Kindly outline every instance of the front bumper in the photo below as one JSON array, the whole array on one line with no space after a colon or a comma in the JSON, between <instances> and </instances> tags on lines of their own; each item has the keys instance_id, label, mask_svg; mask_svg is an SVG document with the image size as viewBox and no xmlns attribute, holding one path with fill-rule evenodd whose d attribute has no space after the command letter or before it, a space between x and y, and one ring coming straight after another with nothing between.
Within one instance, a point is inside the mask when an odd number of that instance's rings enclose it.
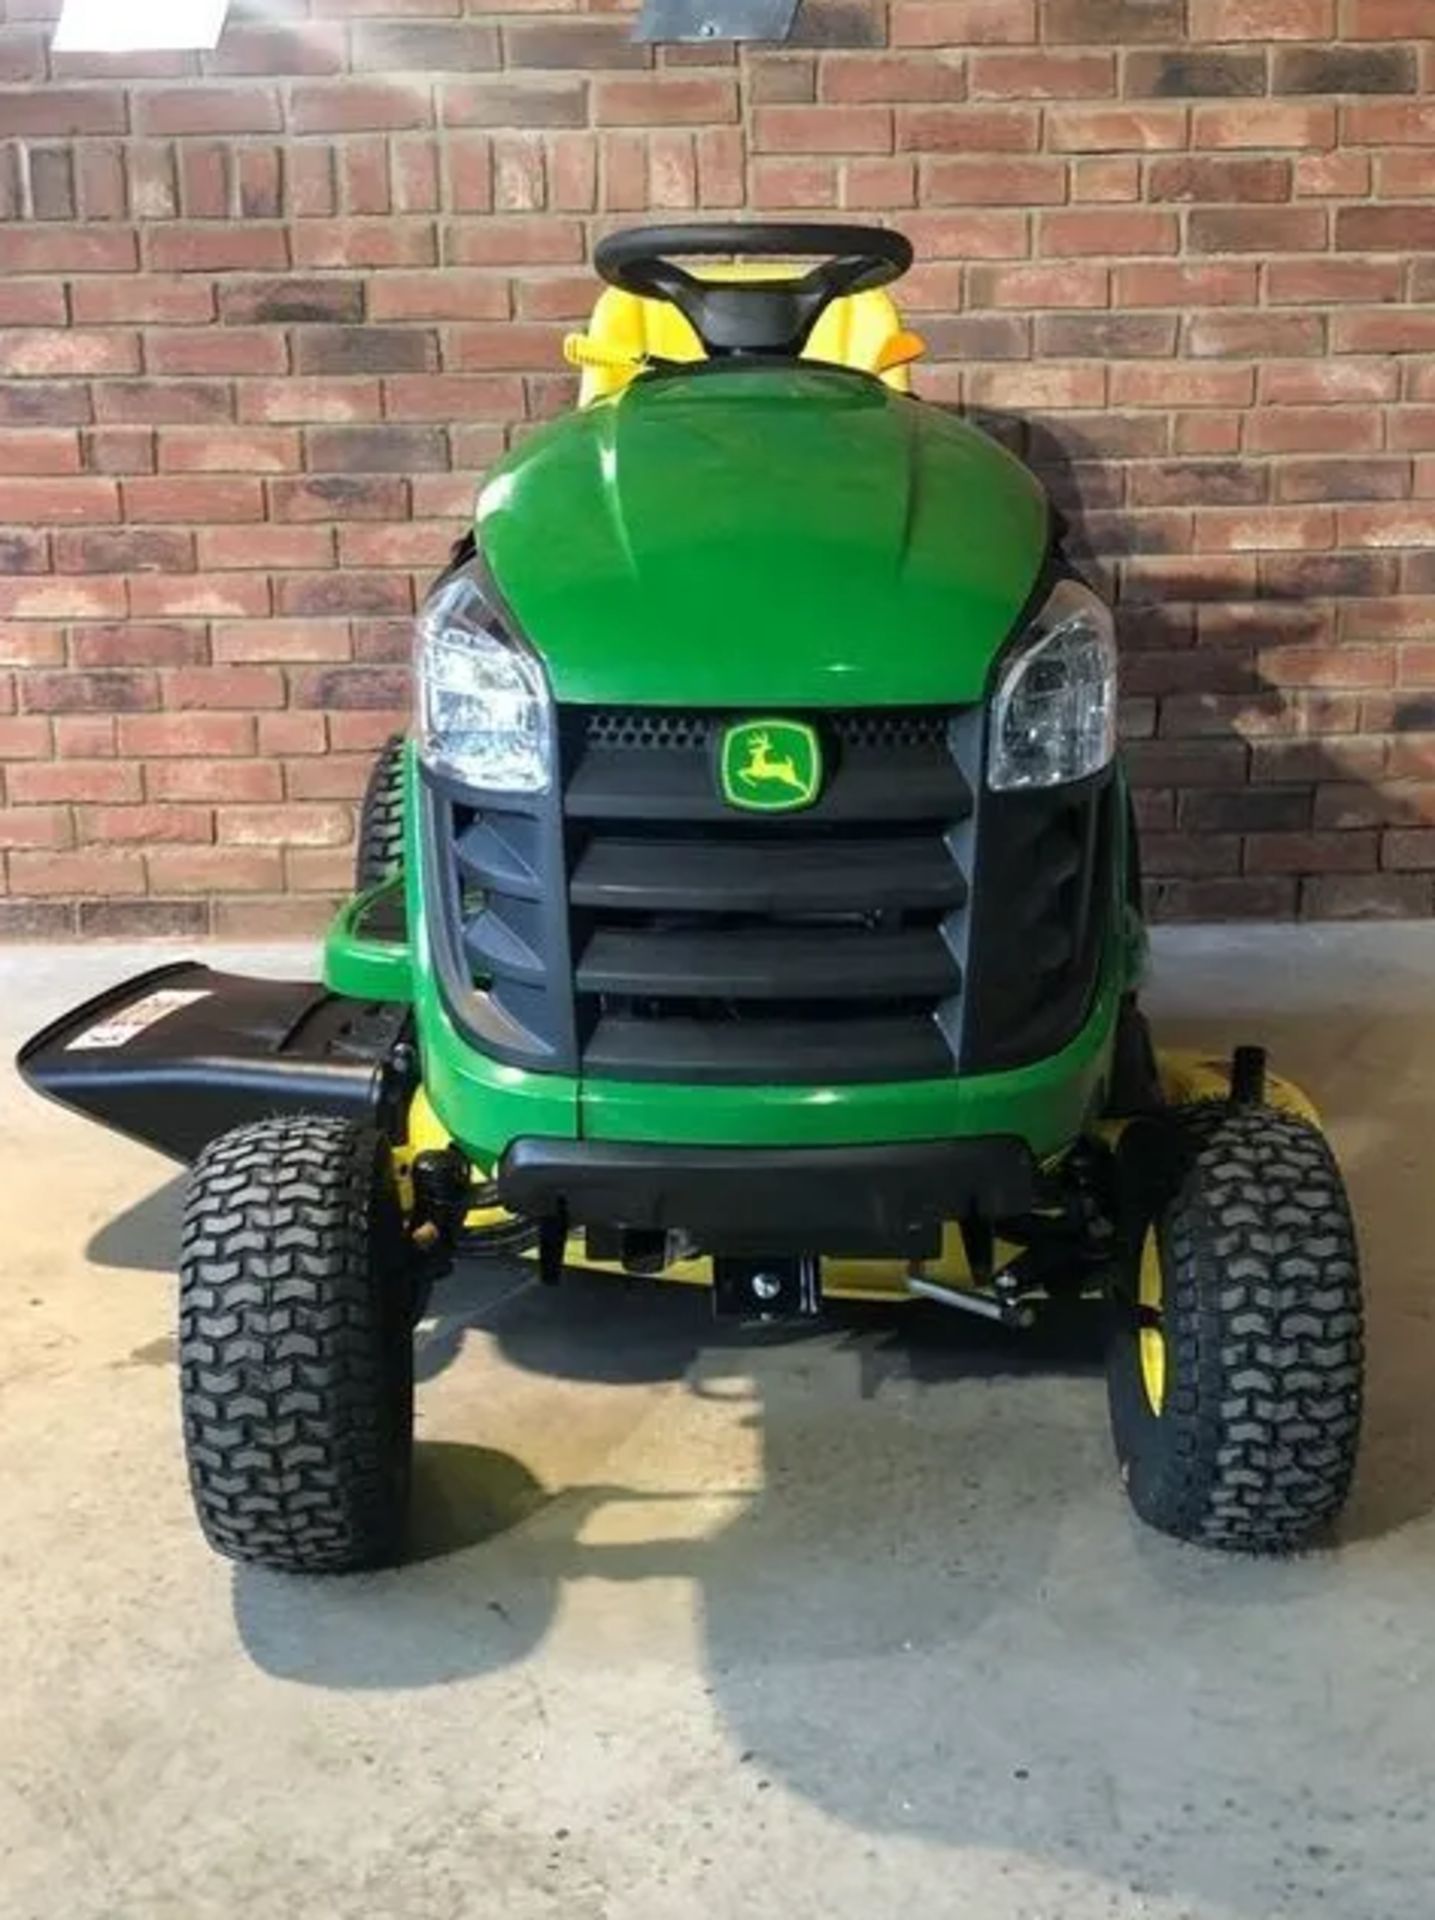
<instances>
[{"instance_id":1,"label":"front bumper","mask_svg":"<svg viewBox=\"0 0 1435 1920\"><path fill-rule=\"evenodd\" d=\"M1034 1206L1037 1182L1036 1165L1026 1144L1009 1136L882 1146L799 1148L711 1148L521 1139L509 1144L497 1167L499 1198L510 1210L537 1218L561 1218L569 1225L690 1233L706 1250L767 1252L789 1243L807 1252L858 1254L872 1250L930 1252L945 1221L975 1213L994 1220L1017 1216Z\"/></svg>"}]
</instances>

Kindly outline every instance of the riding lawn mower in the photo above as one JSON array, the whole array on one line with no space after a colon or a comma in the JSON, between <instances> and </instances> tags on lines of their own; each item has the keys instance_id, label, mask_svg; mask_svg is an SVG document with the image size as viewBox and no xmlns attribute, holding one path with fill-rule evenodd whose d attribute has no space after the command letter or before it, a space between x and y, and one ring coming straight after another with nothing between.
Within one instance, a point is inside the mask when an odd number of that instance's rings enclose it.
<instances>
[{"instance_id":1,"label":"riding lawn mower","mask_svg":"<svg viewBox=\"0 0 1435 1920\"><path fill-rule=\"evenodd\" d=\"M1221 1059L1154 1051L1137 998L1145 951L1136 829L1117 747L1113 615L1064 553L1061 525L1029 471L977 427L909 393L909 364L922 350L885 291L913 258L900 233L862 226L704 223L616 233L594 250L607 289L567 358L582 371L578 408L526 436L482 483L474 522L416 621L414 729L380 754L360 810L357 886L327 936L323 985L241 978L191 962L155 968L74 1010L24 1047L20 1069L43 1093L190 1164L180 1269L180 1379L189 1476L204 1534L234 1559L310 1573L356 1569L403 1557L412 1442L414 1330L434 1286L460 1257L523 1258L552 1286L570 1263L707 1286L716 1312L754 1321L808 1320L842 1296L934 1301L1021 1329L1061 1302L1100 1297L1109 1316L1109 1407L1120 1472L1137 1513L1177 1538L1262 1553L1300 1548L1334 1517L1349 1488L1361 1411L1361 1304L1354 1231L1341 1177L1309 1101L1248 1045Z\"/></svg>"}]
</instances>

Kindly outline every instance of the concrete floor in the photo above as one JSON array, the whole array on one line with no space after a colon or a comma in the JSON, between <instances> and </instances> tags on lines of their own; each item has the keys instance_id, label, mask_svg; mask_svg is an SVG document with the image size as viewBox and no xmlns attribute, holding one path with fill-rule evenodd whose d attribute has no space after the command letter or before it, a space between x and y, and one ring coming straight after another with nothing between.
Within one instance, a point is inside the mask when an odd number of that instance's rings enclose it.
<instances>
[{"instance_id":1,"label":"concrete floor","mask_svg":"<svg viewBox=\"0 0 1435 1920\"><path fill-rule=\"evenodd\" d=\"M1435 1544L1435 1180L1431 1176L1435 926L1165 934L1149 999L1167 1041L1261 1037L1325 1105L1363 1221L1372 1321L1368 1437L1356 1496L1337 1547L1282 1565L1232 1562L1164 1542L1130 1520L1112 1469L1094 1340L1029 1345L959 1317L864 1316L806 1339L714 1334L701 1298L592 1283L547 1295L515 1268L456 1276L421 1335L419 1562L387 1575L317 1584L237 1571L207 1554L191 1521L178 1449L171 1325L177 1184L166 1164L0 1082L0 1912L6 1920L314 1920L738 1916L874 1920L906 1910L977 1919L1427 1920L1431 1910ZM94 947L0 952L3 1050L74 999L157 955ZM309 955L291 948L230 957L301 972Z\"/></svg>"}]
</instances>

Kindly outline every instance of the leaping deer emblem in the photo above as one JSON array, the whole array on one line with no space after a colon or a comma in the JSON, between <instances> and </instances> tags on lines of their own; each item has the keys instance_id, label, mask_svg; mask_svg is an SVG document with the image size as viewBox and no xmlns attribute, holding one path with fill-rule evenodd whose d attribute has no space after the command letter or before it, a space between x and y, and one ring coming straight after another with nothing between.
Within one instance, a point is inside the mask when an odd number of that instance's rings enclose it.
<instances>
[{"instance_id":1,"label":"leaping deer emblem","mask_svg":"<svg viewBox=\"0 0 1435 1920\"><path fill-rule=\"evenodd\" d=\"M753 733L748 742L748 761L739 771L739 778L748 785L756 786L776 783L787 787L804 796L809 792L809 783L800 776L792 755L774 759L771 752L771 735L765 731Z\"/></svg>"}]
</instances>

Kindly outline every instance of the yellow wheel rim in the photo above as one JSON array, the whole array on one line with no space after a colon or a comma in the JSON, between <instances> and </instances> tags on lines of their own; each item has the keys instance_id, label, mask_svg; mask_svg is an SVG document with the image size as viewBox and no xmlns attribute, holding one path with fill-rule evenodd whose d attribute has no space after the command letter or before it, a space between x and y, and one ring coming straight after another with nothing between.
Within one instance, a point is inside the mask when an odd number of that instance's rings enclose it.
<instances>
[{"instance_id":1,"label":"yellow wheel rim","mask_svg":"<svg viewBox=\"0 0 1435 1920\"><path fill-rule=\"evenodd\" d=\"M1156 1230L1154 1226L1147 1229L1142 1245L1138 1279L1139 1356L1144 1387L1152 1412L1158 1415L1162 1412L1166 1382L1166 1343L1162 1324L1163 1282L1160 1251Z\"/></svg>"}]
</instances>

